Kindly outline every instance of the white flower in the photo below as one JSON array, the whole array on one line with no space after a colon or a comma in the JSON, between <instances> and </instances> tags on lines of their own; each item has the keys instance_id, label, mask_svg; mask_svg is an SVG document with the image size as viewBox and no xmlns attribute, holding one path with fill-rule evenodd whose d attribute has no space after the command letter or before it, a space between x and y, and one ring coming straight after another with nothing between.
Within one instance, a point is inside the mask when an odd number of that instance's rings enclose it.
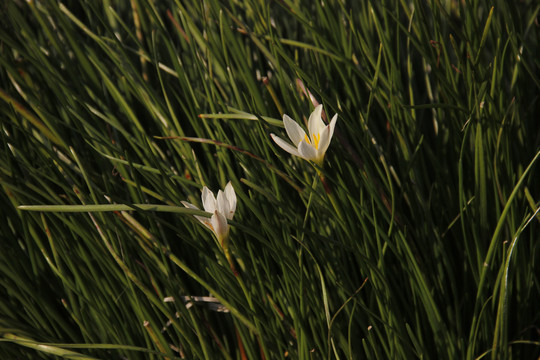
<instances>
[{"instance_id":1,"label":"white flower","mask_svg":"<svg viewBox=\"0 0 540 360\"><path fill-rule=\"evenodd\" d=\"M226 249L230 226L227 222L227 220L232 220L235 212L237 200L235 192L231 182L228 182L224 190L225 191L219 190L216 198L212 192L205 186L203 187L202 196L202 201L204 210L213 214L210 218L199 216L195 216L199 221L212 231L213 231L221 245ZM192 204L185 201L180 202L186 207L192 209L199 209Z\"/></svg>"},{"instance_id":2,"label":"white flower","mask_svg":"<svg viewBox=\"0 0 540 360\"><path fill-rule=\"evenodd\" d=\"M299 125L286 114L283 117L284 126L287 133L294 146L290 144L274 134L270 134L272 138L276 143L280 147L291 154L302 158L309 161L314 161L317 165L322 166L325 153L329 145L334 132L335 125L337 120L337 114L334 115L329 125L325 125L321 117L322 109L322 105L318 105L311 114L308 121L308 127L309 137Z\"/></svg>"}]
</instances>

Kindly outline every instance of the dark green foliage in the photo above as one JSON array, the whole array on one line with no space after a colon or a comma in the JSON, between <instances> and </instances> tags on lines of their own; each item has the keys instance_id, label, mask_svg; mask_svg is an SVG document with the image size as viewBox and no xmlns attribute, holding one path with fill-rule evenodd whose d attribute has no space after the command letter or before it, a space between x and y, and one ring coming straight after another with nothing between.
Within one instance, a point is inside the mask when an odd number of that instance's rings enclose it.
<instances>
[{"instance_id":1,"label":"dark green foliage","mask_svg":"<svg viewBox=\"0 0 540 360\"><path fill-rule=\"evenodd\" d=\"M534 359L540 356L539 204L540 108L540 5L534 0L346 1L194 1L106 0L102 1L8 0L0 4L0 146L0 354L2 358L151 359L322 359ZM328 118L338 113L337 128L321 169L280 149L270 138L270 132L286 138L281 119L284 113L303 123L318 102L323 104ZM234 274L213 235L182 208L182 199L200 205L200 188L222 189L231 180L239 202L231 230L231 248L239 274ZM228 311L219 313L207 300L189 302L186 296L214 296ZM128 211L123 204L169 205ZM86 205L83 212L72 213L74 205ZM104 213L98 205L112 204Z\"/></svg>"}]
</instances>

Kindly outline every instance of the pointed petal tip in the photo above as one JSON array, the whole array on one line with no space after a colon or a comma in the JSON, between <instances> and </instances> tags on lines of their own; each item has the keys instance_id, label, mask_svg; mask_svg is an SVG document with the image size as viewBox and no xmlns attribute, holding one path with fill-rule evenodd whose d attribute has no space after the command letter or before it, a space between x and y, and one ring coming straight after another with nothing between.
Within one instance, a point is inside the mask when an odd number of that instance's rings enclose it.
<instances>
[{"instance_id":1,"label":"pointed petal tip","mask_svg":"<svg viewBox=\"0 0 540 360\"><path fill-rule=\"evenodd\" d=\"M334 127L337 121L338 115L337 113L336 113L331 120L330 124L329 125L333 127Z\"/></svg>"},{"instance_id":2,"label":"pointed petal tip","mask_svg":"<svg viewBox=\"0 0 540 360\"><path fill-rule=\"evenodd\" d=\"M205 186L203 187L202 198L201 196L204 210L208 212L213 212L216 208L216 199L213 193Z\"/></svg>"},{"instance_id":3,"label":"pointed petal tip","mask_svg":"<svg viewBox=\"0 0 540 360\"><path fill-rule=\"evenodd\" d=\"M288 117L284 119L284 126L287 134L293 145L298 146L298 145L306 136L306 134L304 130L297 122Z\"/></svg>"},{"instance_id":4,"label":"pointed petal tip","mask_svg":"<svg viewBox=\"0 0 540 360\"><path fill-rule=\"evenodd\" d=\"M308 120L308 128L310 137L314 135L319 134L325 126L321 116L322 112L322 104L319 104L311 114Z\"/></svg>"},{"instance_id":5,"label":"pointed petal tip","mask_svg":"<svg viewBox=\"0 0 540 360\"><path fill-rule=\"evenodd\" d=\"M301 156L297 148L293 146L284 140L277 136L274 136L273 139L276 144L284 150L289 153L296 156Z\"/></svg>"},{"instance_id":6,"label":"pointed petal tip","mask_svg":"<svg viewBox=\"0 0 540 360\"><path fill-rule=\"evenodd\" d=\"M228 211L225 215L227 219L232 220L232 219L234 215L237 203L237 199L236 194L231 182L229 181L225 188L224 192L228 202L229 206Z\"/></svg>"},{"instance_id":7,"label":"pointed petal tip","mask_svg":"<svg viewBox=\"0 0 540 360\"><path fill-rule=\"evenodd\" d=\"M187 208L199 210L199 208L192 204L186 201L181 201L181 204L185 206Z\"/></svg>"}]
</instances>

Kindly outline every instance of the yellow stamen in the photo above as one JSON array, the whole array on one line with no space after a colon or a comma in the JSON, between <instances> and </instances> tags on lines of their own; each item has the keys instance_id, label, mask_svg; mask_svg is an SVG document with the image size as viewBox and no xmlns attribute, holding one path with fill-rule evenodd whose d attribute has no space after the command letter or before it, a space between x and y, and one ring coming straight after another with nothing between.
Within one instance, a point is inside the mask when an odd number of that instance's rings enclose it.
<instances>
[{"instance_id":1,"label":"yellow stamen","mask_svg":"<svg viewBox=\"0 0 540 360\"><path fill-rule=\"evenodd\" d=\"M318 145L320 140L320 134L313 134L312 138L314 143L315 144L313 144L316 149L318 149ZM305 139L307 143L311 145L311 142L309 138L305 134Z\"/></svg>"},{"instance_id":2,"label":"yellow stamen","mask_svg":"<svg viewBox=\"0 0 540 360\"><path fill-rule=\"evenodd\" d=\"M320 140L320 134L313 134L313 139L315 144L314 145L316 149L318 149L318 145Z\"/></svg>"}]
</instances>

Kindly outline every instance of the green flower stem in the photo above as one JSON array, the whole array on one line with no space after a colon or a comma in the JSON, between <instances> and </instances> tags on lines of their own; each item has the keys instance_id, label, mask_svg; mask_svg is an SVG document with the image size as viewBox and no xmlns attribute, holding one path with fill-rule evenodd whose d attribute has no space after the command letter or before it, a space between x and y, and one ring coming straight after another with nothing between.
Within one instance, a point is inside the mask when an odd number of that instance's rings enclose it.
<instances>
[{"instance_id":1,"label":"green flower stem","mask_svg":"<svg viewBox=\"0 0 540 360\"><path fill-rule=\"evenodd\" d=\"M229 264L230 268L233 272L236 277L237 275L238 277L239 273L234 264L234 259L233 259L229 249L228 245L223 244L222 247L224 254Z\"/></svg>"}]
</instances>

